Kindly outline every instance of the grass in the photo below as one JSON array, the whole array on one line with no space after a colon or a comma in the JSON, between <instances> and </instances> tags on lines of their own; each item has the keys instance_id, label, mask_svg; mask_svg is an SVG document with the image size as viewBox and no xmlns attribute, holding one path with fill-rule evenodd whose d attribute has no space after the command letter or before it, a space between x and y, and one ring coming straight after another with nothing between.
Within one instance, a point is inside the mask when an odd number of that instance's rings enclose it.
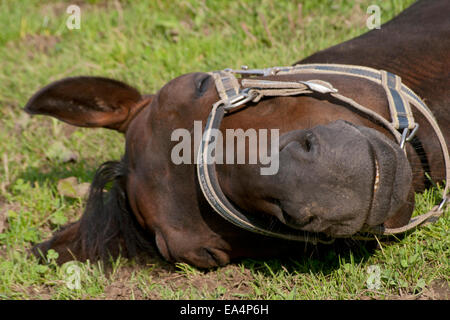
<instances>
[{"instance_id":1,"label":"grass","mask_svg":"<svg viewBox=\"0 0 450 320\"><path fill-rule=\"evenodd\" d=\"M259 67L291 64L312 53L366 32L366 8L372 4L379 4L382 10L381 21L385 22L408 6L413 1L358 1L304 0L299 12L298 1L192 1L73 1L81 6L81 30L68 30L65 25L68 14L64 11L71 2L30 0L17 2L0 0L0 197L0 220L5 226L0 234L0 299L299 299L375 299L429 297L438 290L437 284L449 286L449 218L444 218L395 242L381 243L375 250L368 245L354 245L351 250L338 251L331 247L303 251L291 258L264 260L243 259L225 267L206 271L184 264L169 265L156 255L144 263L118 258L108 270L96 263L56 266L52 252L47 256L48 264L40 265L26 253L33 243L46 239L57 228L80 217L85 203L83 197L73 198L62 196L57 184L62 178L75 177L79 183L90 182L97 167L104 161L121 158L124 142L122 135L103 129L74 128L50 118L40 116L29 118L21 109L34 92L51 81L64 77L78 75L100 75L128 82L144 93L155 92L170 79L187 72L216 70L244 65ZM423 212L438 201L439 194L435 189L416 196L416 213ZM370 266L376 266L380 276L380 286L373 290L368 283ZM81 275L80 289L70 289L67 285L74 267ZM76 154L76 162L64 162L62 154Z\"/></svg>"}]
</instances>

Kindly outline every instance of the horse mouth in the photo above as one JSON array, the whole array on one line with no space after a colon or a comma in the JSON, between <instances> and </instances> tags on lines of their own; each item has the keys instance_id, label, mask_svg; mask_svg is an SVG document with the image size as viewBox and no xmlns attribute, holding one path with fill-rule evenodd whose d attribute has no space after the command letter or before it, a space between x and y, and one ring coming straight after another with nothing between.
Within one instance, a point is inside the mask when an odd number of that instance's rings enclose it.
<instances>
[{"instance_id":1,"label":"horse mouth","mask_svg":"<svg viewBox=\"0 0 450 320\"><path fill-rule=\"evenodd\" d=\"M377 131L364 127L357 127L360 132L366 137L373 152L374 166L373 190L372 201L368 215L367 224L372 226L381 224L394 215L406 201L412 180L412 172L408 160L404 151L400 146Z\"/></svg>"},{"instance_id":2,"label":"horse mouth","mask_svg":"<svg viewBox=\"0 0 450 320\"><path fill-rule=\"evenodd\" d=\"M380 175L379 168L379 164L377 159L375 159L375 175L373 191L373 195L375 195L378 189L379 185Z\"/></svg>"}]
</instances>

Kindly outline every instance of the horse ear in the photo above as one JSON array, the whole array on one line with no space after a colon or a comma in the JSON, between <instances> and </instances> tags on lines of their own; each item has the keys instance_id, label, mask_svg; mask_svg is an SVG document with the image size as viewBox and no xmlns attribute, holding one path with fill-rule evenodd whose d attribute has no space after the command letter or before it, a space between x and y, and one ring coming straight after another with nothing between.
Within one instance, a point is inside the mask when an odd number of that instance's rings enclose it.
<instances>
[{"instance_id":1,"label":"horse ear","mask_svg":"<svg viewBox=\"0 0 450 320\"><path fill-rule=\"evenodd\" d=\"M124 83L110 79L98 77L81 77L67 78L51 83L34 94L25 106L25 111L30 114L40 114L52 116L70 124L77 126L88 127L103 127L125 132L129 123L138 110L150 103L152 96L148 96L142 97L140 93L134 88Z\"/></svg>"}]
</instances>

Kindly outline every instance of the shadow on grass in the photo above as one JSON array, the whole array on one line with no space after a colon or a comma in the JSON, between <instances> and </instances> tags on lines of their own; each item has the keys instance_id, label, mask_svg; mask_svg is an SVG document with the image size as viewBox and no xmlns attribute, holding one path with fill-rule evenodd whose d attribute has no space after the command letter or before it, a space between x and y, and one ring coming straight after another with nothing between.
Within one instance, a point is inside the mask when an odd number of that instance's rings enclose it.
<instances>
[{"instance_id":1,"label":"shadow on grass","mask_svg":"<svg viewBox=\"0 0 450 320\"><path fill-rule=\"evenodd\" d=\"M343 264L348 263L356 265L366 262L374 253L377 249L378 245L376 241L360 241L349 239L336 239L334 243L330 244L319 244L315 245L302 243L299 243L298 251L291 254L269 259L243 259L239 261L243 266L250 269L257 270L265 276L273 276L276 274L286 272L290 274L297 273L310 273L327 275L340 268Z\"/></svg>"},{"instance_id":2,"label":"shadow on grass","mask_svg":"<svg viewBox=\"0 0 450 320\"><path fill-rule=\"evenodd\" d=\"M332 273L346 263L350 263L355 265L364 264L373 254L377 249L377 245L376 241L356 241L345 239L337 239L335 243L328 245L309 245L303 250L304 243L299 245L303 248L299 252L288 255L265 258L254 259L249 257L247 258L233 259L228 265L237 266L241 265L247 269L259 272L266 277L270 277L281 274L309 273L327 275ZM165 260L158 251L156 245L153 241L153 250L150 252L142 253L135 257L129 260L131 264L139 269L150 266L158 273L162 272L167 273L178 273L180 270L175 263L171 263ZM217 271L222 267L208 268L195 268L202 274L206 275Z\"/></svg>"}]
</instances>

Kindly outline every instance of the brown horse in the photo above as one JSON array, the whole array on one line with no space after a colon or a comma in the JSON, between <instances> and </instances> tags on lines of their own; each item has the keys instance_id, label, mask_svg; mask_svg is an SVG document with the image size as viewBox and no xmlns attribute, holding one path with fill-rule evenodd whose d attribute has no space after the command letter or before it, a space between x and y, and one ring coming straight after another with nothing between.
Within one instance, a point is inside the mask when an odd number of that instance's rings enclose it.
<instances>
[{"instance_id":1,"label":"brown horse","mask_svg":"<svg viewBox=\"0 0 450 320\"><path fill-rule=\"evenodd\" d=\"M126 137L126 150L122 160L103 164L98 170L93 181L84 214L80 220L65 227L49 240L36 246L34 253L55 249L59 254L59 263L74 259L96 259L120 253L130 256L156 245L163 257L169 261L189 263L201 267L223 265L238 257L266 257L294 250L300 243L266 236L240 229L217 215L202 193L197 178L196 164L174 164L170 154L176 143L171 138L172 131L181 127L193 132L194 121L205 121L219 96L212 75L205 73L190 73L171 80L154 95L142 95L135 89L118 81L95 77L66 78L50 84L36 93L24 108L28 113L49 115L77 126L110 128L124 133ZM335 237L350 237L365 227L383 224L388 227L401 227L409 221L414 207L414 193L429 186L426 173L438 182L445 178L444 161L439 143L430 126L421 114L414 112L414 116L420 127L414 139L406 145L407 157L388 131L379 124L337 99L320 94L264 98L257 104L251 102L224 117L220 130L278 128L280 133L279 170L275 175L260 175L261 164L218 164L216 168L220 186L228 199L245 214L269 221L273 219L293 229ZM400 76L405 84L423 98L436 117L446 140L450 142L449 88L450 52L449 1L427 0L416 3L390 22L357 38L320 52L305 59L299 63L336 63L358 65L387 70ZM321 80L332 84L343 95L389 119L390 115L385 90L371 81L344 75L303 73L263 77L270 80L291 81ZM114 185L107 191L103 191L110 181Z\"/></svg>"}]
</instances>

